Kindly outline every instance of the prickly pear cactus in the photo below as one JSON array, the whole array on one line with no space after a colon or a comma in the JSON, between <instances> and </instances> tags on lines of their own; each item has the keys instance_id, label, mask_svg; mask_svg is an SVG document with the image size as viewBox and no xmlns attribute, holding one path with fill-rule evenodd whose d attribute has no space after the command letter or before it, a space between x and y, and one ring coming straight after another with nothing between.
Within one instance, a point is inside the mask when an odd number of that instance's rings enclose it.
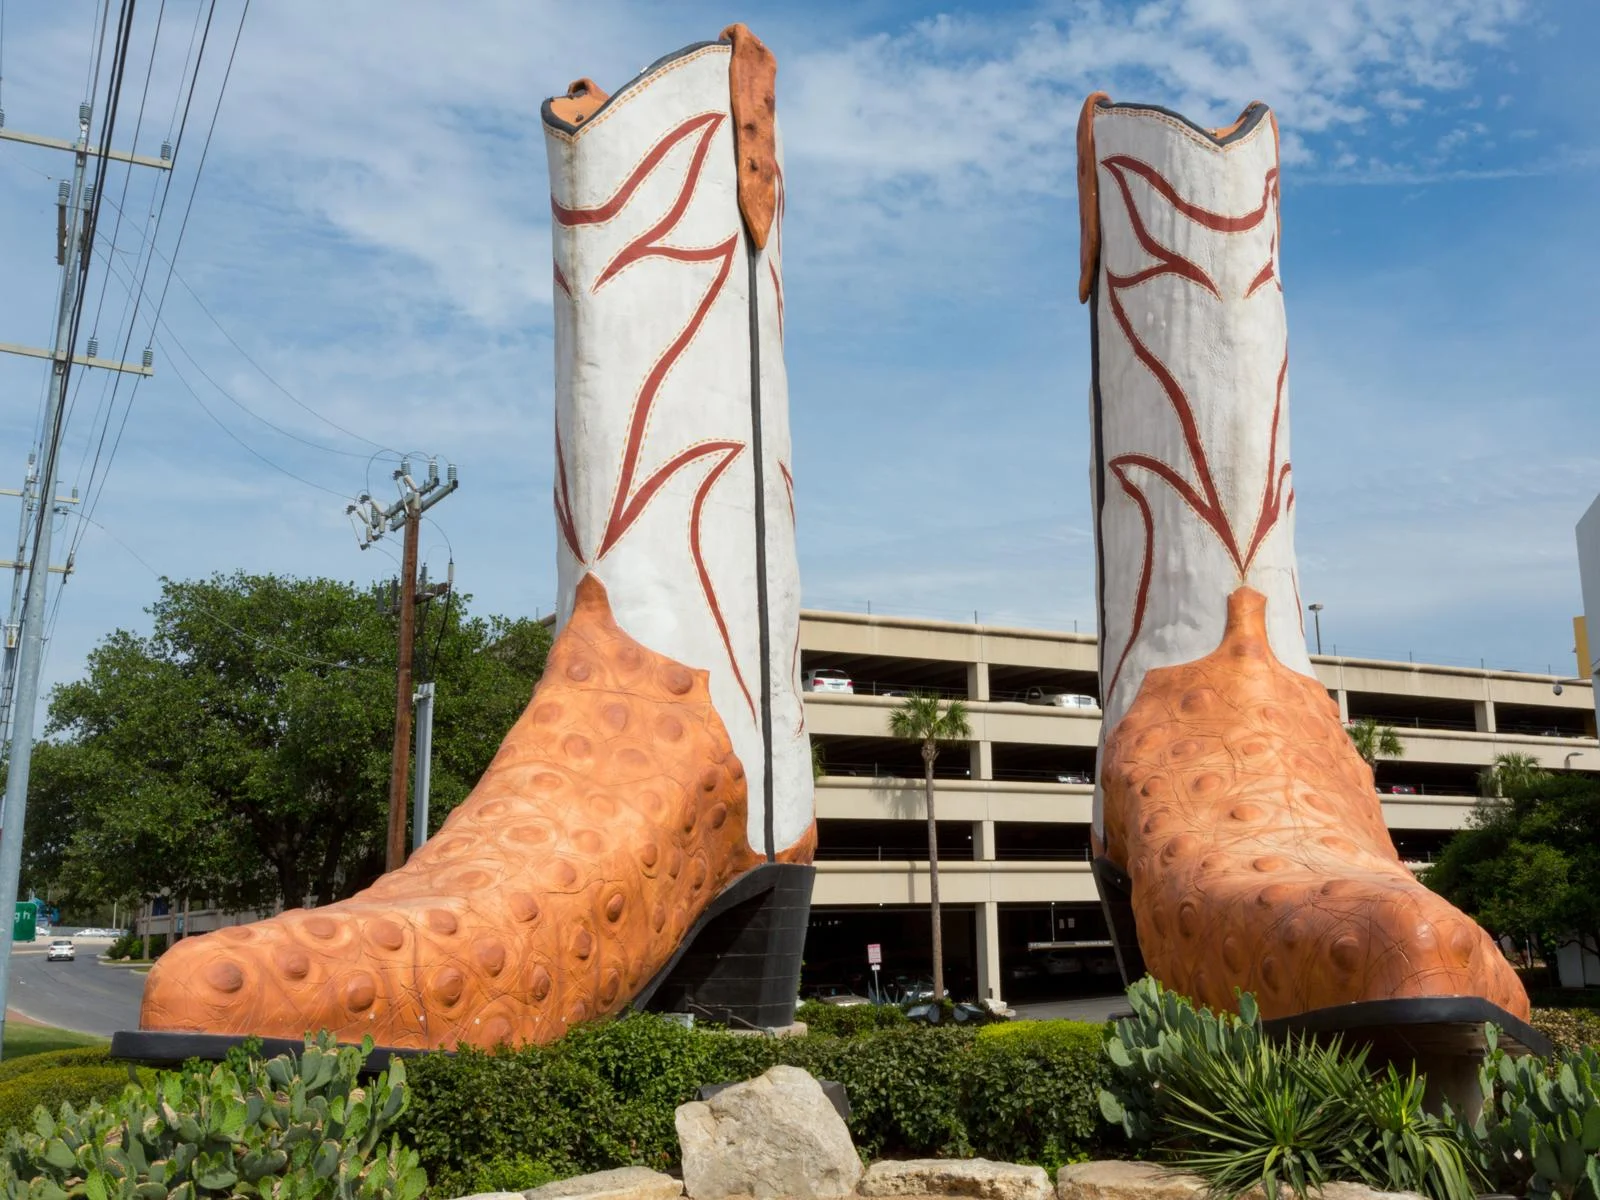
<instances>
[{"instance_id":1,"label":"prickly pear cactus","mask_svg":"<svg viewBox=\"0 0 1600 1200\"><path fill-rule=\"evenodd\" d=\"M307 1041L302 1056L283 1055L268 1061L240 1056L222 1064L164 1073L146 1087L131 1083L121 1099L105 1106L95 1102L80 1114L65 1104L57 1117L38 1108L32 1129L8 1133L0 1165L0 1197L7 1200L204 1200L209 1197L242 1196L276 1200L417 1200L427 1184L414 1151L381 1138L407 1107L404 1066L398 1059L368 1087L359 1086L359 1072L371 1045L339 1047L327 1033Z\"/></svg>"},{"instance_id":2,"label":"prickly pear cactus","mask_svg":"<svg viewBox=\"0 0 1600 1200\"><path fill-rule=\"evenodd\" d=\"M1470 1132L1494 1160L1508 1187L1537 1200L1600 1200L1600 1050L1590 1046L1547 1061L1531 1056L1512 1058L1497 1050L1497 1030L1488 1029L1491 1054L1483 1066L1480 1083L1488 1102Z\"/></svg>"}]
</instances>

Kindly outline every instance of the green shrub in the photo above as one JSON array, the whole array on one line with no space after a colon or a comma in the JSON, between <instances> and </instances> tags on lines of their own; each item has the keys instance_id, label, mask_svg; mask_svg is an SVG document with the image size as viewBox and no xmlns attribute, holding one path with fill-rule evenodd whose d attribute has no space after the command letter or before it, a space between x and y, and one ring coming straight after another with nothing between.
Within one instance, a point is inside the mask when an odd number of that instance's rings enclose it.
<instances>
[{"instance_id":1,"label":"green shrub","mask_svg":"<svg viewBox=\"0 0 1600 1200\"><path fill-rule=\"evenodd\" d=\"M824 1036L775 1039L772 1043L778 1061L806 1069L817 1079L836 1080L844 1085L853 1111L849 1126L858 1149L872 1158L892 1153L916 1156L965 1155L971 1150L959 1110L963 1069L975 1035L972 1029L906 1026L845 1038Z\"/></svg>"},{"instance_id":2,"label":"green shrub","mask_svg":"<svg viewBox=\"0 0 1600 1200\"><path fill-rule=\"evenodd\" d=\"M31 1127L33 1114L41 1106L54 1113L66 1102L79 1109L93 1101L109 1102L119 1096L136 1078L127 1065L102 1064L97 1066L68 1066L49 1068L18 1076L0 1084L0 1132L20 1127Z\"/></svg>"},{"instance_id":3,"label":"green shrub","mask_svg":"<svg viewBox=\"0 0 1600 1200\"><path fill-rule=\"evenodd\" d=\"M520 1153L500 1156L486 1162L475 1163L459 1183L451 1186L447 1192L436 1189L434 1194L475 1195L525 1191L567 1177L542 1162Z\"/></svg>"},{"instance_id":4,"label":"green shrub","mask_svg":"<svg viewBox=\"0 0 1600 1200\"><path fill-rule=\"evenodd\" d=\"M853 1036L876 1029L895 1027L907 1024L908 1020L903 1010L893 1005L868 1005L837 1006L814 1001L808 1001L798 1006L796 1020L805 1024L809 1033L839 1036Z\"/></svg>"},{"instance_id":5,"label":"green shrub","mask_svg":"<svg viewBox=\"0 0 1600 1200\"><path fill-rule=\"evenodd\" d=\"M971 1147L977 1155L1002 1161L1035 1162L1052 1170L1068 1162L1081 1160L1101 1138L1103 1129L1097 1094L1111 1079L1103 1048L1103 1026L1067 1021L1027 1022L988 1025L979 1030L962 1071L959 1107Z\"/></svg>"},{"instance_id":6,"label":"green shrub","mask_svg":"<svg viewBox=\"0 0 1600 1200\"><path fill-rule=\"evenodd\" d=\"M558 1177L636 1163L668 1171L680 1162L673 1112L703 1085L749 1080L780 1062L844 1084L852 1106L851 1133L864 1154L953 1155L975 1153L1054 1164L1085 1155L1104 1131L1094 1103L1103 1075L1098 1028L1060 1021L1012 1028L918 1027L903 1023L846 1037L818 1033L773 1039L683 1027L653 1015L635 1014L579 1028L552 1046L422 1056L410 1061L413 1101L401 1134L417 1149L438 1195L494 1190L486 1181L526 1167L546 1168Z\"/></svg>"},{"instance_id":7,"label":"green shrub","mask_svg":"<svg viewBox=\"0 0 1600 1200\"><path fill-rule=\"evenodd\" d=\"M356 1081L370 1043L363 1049L335 1047L331 1035L308 1041L303 1055L249 1060L244 1071L229 1063L165 1073L126 1090L110 1105L91 1100L82 1112L63 1102L57 1116L36 1107L31 1128L10 1130L0 1160L0 1194L8 1200L156 1200L160 1197L189 1200L239 1196L299 1200L415 1200L427 1186L415 1152L392 1137L386 1148L381 1137L402 1113L407 1101L404 1066L398 1059L387 1073L361 1088Z\"/></svg>"},{"instance_id":8,"label":"green shrub","mask_svg":"<svg viewBox=\"0 0 1600 1200\"><path fill-rule=\"evenodd\" d=\"M63 1067L82 1066L103 1066L110 1062L109 1048L103 1045L72 1048L22 1056L0 1062L0 1085L26 1074Z\"/></svg>"},{"instance_id":9,"label":"green shrub","mask_svg":"<svg viewBox=\"0 0 1600 1200\"><path fill-rule=\"evenodd\" d=\"M1176 1165L1202 1175L1218 1195L1237 1195L1260 1183L1273 1196L1281 1182L1302 1198L1329 1181L1359 1181L1385 1191L1418 1190L1440 1200L1471 1200L1482 1177L1473 1147L1453 1123L1422 1112L1423 1080L1393 1073L1375 1081L1367 1071L1365 1050L1346 1051L1339 1042L1275 1041L1263 1035L1254 998L1242 993L1239 1016L1197 1008L1148 977L1128 989L1134 1017L1117 1022L1105 1046L1113 1068L1111 1086L1100 1096L1103 1113L1134 1141L1153 1145Z\"/></svg>"},{"instance_id":10,"label":"green shrub","mask_svg":"<svg viewBox=\"0 0 1600 1200\"><path fill-rule=\"evenodd\" d=\"M116 938L102 955L106 958L115 961L123 961L142 958L144 953L144 936L129 932ZM168 934L152 934L150 941L150 956L152 960L159 958L167 946Z\"/></svg>"},{"instance_id":11,"label":"green shrub","mask_svg":"<svg viewBox=\"0 0 1600 1200\"><path fill-rule=\"evenodd\" d=\"M1575 1051L1587 1046L1600 1045L1600 1013L1590 1008L1534 1008L1530 1023L1553 1042L1559 1052Z\"/></svg>"}]
</instances>

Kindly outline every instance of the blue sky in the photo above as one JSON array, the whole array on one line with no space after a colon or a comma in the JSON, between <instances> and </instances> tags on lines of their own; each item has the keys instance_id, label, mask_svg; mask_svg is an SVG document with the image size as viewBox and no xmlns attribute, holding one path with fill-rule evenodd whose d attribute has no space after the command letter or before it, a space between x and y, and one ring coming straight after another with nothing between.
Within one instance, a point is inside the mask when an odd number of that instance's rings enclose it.
<instances>
[{"instance_id":1,"label":"blue sky","mask_svg":"<svg viewBox=\"0 0 1600 1200\"><path fill-rule=\"evenodd\" d=\"M814 606L1089 630L1094 606L1087 478L1087 322L1074 297L1077 249L1072 130L1086 91L1171 105L1206 123L1226 123L1252 98L1273 104L1285 134L1284 249L1302 595L1323 604L1324 644L1343 653L1572 670L1570 618L1580 607L1572 527L1600 487L1600 413L1594 388L1598 83L1586 55L1600 37L1591 5L1500 0L1190 0L949 7L873 2L721 7L701 4L274 0L251 8L157 335L157 377L140 387L54 625L48 680L68 679L112 626L142 627L157 580L241 568L373 580L397 569L384 548L359 553L342 508L363 486L387 487L391 447L433 452L460 465L463 489L437 508L422 545L437 574L453 545L458 582L485 612L548 612L554 587L548 203L539 101L581 74L612 88L658 56L743 18L776 50L788 163L787 326L805 603ZM0 341L43 341L53 302L53 193L68 156L0 143ZM7 127L70 137L91 56L91 0L8 6L3 63ZM217 15L158 248L170 256L239 10L226 0ZM154 154L167 132L197 7L168 0L138 149ZM0 485L16 486L37 420L41 364L0 360ZM119 341L126 286L150 228L151 173L134 175L99 323L103 355ZM86 377L66 434L65 483L86 484L108 378ZM158 5L140 4L128 91L140 96ZM132 140L131 101L125 100L117 142ZM116 392L112 436L131 392Z\"/></svg>"}]
</instances>

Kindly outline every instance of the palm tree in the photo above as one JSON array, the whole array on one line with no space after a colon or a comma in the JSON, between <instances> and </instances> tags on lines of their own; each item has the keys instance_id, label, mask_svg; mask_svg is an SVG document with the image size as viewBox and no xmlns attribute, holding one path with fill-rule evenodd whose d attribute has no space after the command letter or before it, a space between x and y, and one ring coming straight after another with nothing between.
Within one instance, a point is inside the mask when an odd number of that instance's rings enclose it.
<instances>
[{"instance_id":1,"label":"palm tree","mask_svg":"<svg viewBox=\"0 0 1600 1200\"><path fill-rule=\"evenodd\" d=\"M933 989L935 1001L941 1001L944 996L941 923L938 876L938 859L933 768L941 743L970 741L971 733L966 706L960 699L942 703L937 695L914 692L889 714L891 736L918 744L923 759L926 806L928 826Z\"/></svg>"},{"instance_id":2,"label":"palm tree","mask_svg":"<svg viewBox=\"0 0 1600 1200\"><path fill-rule=\"evenodd\" d=\"M1538 784L1547 774L1533 755L1519 753L1507 753L1496 756L1491 767L1480 773L1480 789L1486 798L1495 799L1516 795Z\"/></svg>"},{"instance_id":3,"label":"palm tree","mask_svg":"<svg viewBox=\"0 0 1600 1200\"><path fill-rule=\"evenodd\" d=\"M1370 767L1375 768L1379 758L1400 758L1404 756L1404 747L1392 726L1382 725L1372 718L1363 718L1353 722L1347 727L1347 731L1358 753Z\"/></svg>"}]
</instances>

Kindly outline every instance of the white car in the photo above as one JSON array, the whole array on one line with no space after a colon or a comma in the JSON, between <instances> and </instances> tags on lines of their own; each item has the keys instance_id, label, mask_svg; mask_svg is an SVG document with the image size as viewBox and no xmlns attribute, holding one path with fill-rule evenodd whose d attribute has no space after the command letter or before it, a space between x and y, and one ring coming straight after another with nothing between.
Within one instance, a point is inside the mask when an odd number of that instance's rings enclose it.
<instances>
[{"instance_id":1,"label":"white car","mask_svg":"<svg viewBox=\"0 0 1600 1200\"><path fill-rule=\"evenodd\" d=\"M1024 697L1024 703L1076 709L1098 709L1098 703L1095 697L1084 694L1054 692L1035 687L1029 689Z\"/></svg>"},{"instance_id":2,"label":"white car","mask_svg":"<svg viewBox=\"0 0 1600 1200\"><path fill-rule=\"evenodd\" d=\"M853 694L853 681L846 672L833 669L814 669L805 673L802 679L802 689L806 692L824 692L846 694Z\"/></svg>"},{"instance_id":3,"label":"white car","mask_svg":"<svg viewBox=\"0 0 1600 1200\"><path fill-rule=\"evenodd\" d=\"M60 961L75 961L75 947L72 941L65 939L56 939L49 944L47 950L47 962Z\"/></svg>"}]
</instances>

